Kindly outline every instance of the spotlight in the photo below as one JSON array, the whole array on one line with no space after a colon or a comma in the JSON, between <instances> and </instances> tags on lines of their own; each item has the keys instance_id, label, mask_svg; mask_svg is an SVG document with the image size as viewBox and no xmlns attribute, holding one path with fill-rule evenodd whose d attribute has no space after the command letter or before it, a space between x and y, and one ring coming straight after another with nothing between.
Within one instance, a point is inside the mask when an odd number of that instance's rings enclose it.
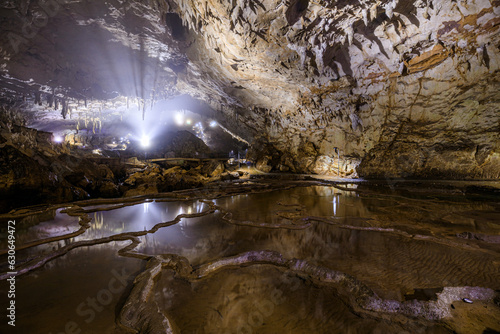
<instances>
[{"instance_id":1,"label":"spotlight","mask_svg":"<svg viewBox=\"0 0 500 334\"><path fill-rule=\"evenodd\" d=\"M141 146L145 148L149 146L150 146L150 140L149 136L145 135L143 135L141 139Z\"/></svg>"},{"instance_id":2,"label":"spotlight","mask_svg":"<svg viewBox=\"0 0 500 334\"><path fill-rule=\"evenodd\" d=\"M183 125L184 121L184 118L182 114L181 113L177 113L175 116L175 121L178 126L179 126Z\"/></svg>"},{"instance_id":3,"label":"spotlight","mask_svg":"<svg viewBox=\"0 0 500 334\"><path fill-rule=\"evenodd\" d=\"M186 122L187 125L189 125L193 122L189 119L187 119Z\"/></svg>"},{"instance_id":4,"label":"spotlight","mask_svg":"<svg viewBox=\"0 0 500 334\"><path fill-rule=\"evenodd\" d=\"M213 119L210 123L210 127L214 128L215 127L218 125L216 121L214 120Z\"/></svg>"},{"instance_id":5,"label":"spotlight","mask_svg":"<svg viewBox=\"0 0 500 334\"><path fill-rule=\"evenodd\" d=\"M53 141L56 143L62 143L64 139L62 136L55 135L54 137L53 135Z\"/></svg>"}]
</instances>

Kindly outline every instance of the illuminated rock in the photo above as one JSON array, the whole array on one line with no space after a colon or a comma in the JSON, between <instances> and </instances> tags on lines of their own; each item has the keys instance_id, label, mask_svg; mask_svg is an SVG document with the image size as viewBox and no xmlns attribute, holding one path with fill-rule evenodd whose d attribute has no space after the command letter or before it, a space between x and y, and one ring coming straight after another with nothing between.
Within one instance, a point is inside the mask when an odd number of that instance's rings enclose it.
<instances>
[{"instance_id":1,"label":"illuminated rock","mask_svg":"<svg viewBox=\"0 0 500 334\"><path fill-rule=\"evenodd\" d=\"M142 1L117 5L95 1L69 3L50 17L41 29L33 29L33 38L22 34L23 23L13 12L36 14L41 10L37 4L24 0L1 5L6 17L1 24L4 31L18 31L18 35L4 34L0 37L2 78L0 85L4 97L13 100L25 100L31 103L29 112L45 117L46 122L64 121L71 127L84 126L98 134L106 113L117 106L101 107L118 95L123 99L123 113L118 116L127 119L133 111L147 118L158 101L183 94L190 95L208 106L200 112L252 146L271 145L274 151L260 167L286 171L312 173L318 156L334 157L336 147L343 152L342 160L361 161L360 176L448 177L494 178L500 175L497 158L500 153L498 137L498 71L500 63L498 23L500 8L496 1L375 1L328 4L309 1L209 2L205 0L152 2ZM317 150L306 155L299 152L305 142L312 143ZM40 109L55 103L57 111L45 113Z\"/></svg>"}]
</instances>

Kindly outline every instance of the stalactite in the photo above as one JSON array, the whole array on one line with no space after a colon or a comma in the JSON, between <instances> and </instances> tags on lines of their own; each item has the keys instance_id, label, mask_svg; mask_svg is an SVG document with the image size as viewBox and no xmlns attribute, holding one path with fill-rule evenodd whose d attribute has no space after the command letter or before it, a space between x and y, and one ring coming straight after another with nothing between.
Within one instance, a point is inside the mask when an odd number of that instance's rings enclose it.
<instances>
[{"instance_id":1,"label":"stalactite","mask_svg":"<svg viewBox=\"0 0 500 334\"><path fill-rule=\"evenodd\" d=\"M373 21L377 16L377 4L374 4L370 9L370 20Z\"/></svg>"},{"instance_id":2,"label":"stalactite","mask_svg":"<svg viewBox=\"0 0 500 334\"><path fill-rule=\"evenodd\" d=\"M62 109L61 114L63 117L63 119L66 119L68 111L67 108L67 102L68 101L64 100L62 102Z\"/></svg>"},{"instance_id":3,"label":"stalactite","mask_svg":"<svg viewBox=\"0 0 500 334\"><path fill-rule=\"evenodd\" d=\"M388 3L386 6L386 14L390 20L393 16L393 10L394 8L392 7L392 3Z\"/></svg>"},{"instance_id":4,"label":"stalactite","mask_svg":"<svg viewBox=\"0 0 500 334\"><path fill-rule=\"evenodd\" d=\"M350 45L352 45L353 41L354 33L353 27L352 26L348 26L345 30L349 44Z\"/></svg>"},{"instance_id":5,"label":"stalactite","mask_svg":"<svg viewBox=\"0 0 500 334\"><path fill-rule=\"evenodd\" d=\"M56 88L52 88L51 100L52 100L50 107L52 107L52 103L54 103L55 106L56 102ZM54 108L57 110L57 107Z\"/></svg>"},{"instance_id":6,"label":"stalactite","mask_svg":"<svg viewBox=\"0 0 500 334\"><path fill-rule=\"evenodd\" d=\"M362 15L363 21L366 27L368 24L368 11L365 7L362 11Z\"/></svg>"}]
</instances>

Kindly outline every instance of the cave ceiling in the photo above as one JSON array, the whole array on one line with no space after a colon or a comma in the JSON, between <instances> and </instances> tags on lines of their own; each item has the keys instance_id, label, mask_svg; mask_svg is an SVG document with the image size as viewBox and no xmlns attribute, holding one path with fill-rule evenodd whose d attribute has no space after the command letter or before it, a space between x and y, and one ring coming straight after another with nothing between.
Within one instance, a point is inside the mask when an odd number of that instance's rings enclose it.
<instances>
[{"instance_id":1,"label":"cave ceiling","mask_svg":"<svg viewBox=\"0 0 500 334\"><path fill-rule=\"evenodd\" d=\"M158 101L184 95L200 101L213 118L254 145L253 155L276 169L321 173L335 154L343 154L346 168L358 168L366 175L378 175L381 169L398 171L393 174L430 176L432 172L482 177L500 176L499 107L500 0L339 1L303 0L176 0L106 1L90 0L0 1L1 48L0 69L0 94L4 101L32 101L36 108L31 111L52 120L68 116L63 111L88 110L94 102L104 114L133 108L134 112L144 114Z\"/></svg>"}]
</instances>

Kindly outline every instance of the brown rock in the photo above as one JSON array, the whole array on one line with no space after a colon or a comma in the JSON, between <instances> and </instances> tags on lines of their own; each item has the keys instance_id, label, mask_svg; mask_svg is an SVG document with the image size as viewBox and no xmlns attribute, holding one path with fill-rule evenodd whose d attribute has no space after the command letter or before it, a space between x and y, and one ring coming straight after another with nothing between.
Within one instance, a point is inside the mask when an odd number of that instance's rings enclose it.
<instances>
[{"instance_id":1,"label":"brown rock","mask_svg":"<svg viewBox=\"0 0 500 334\"><path fill-rule=\"evenodd\" d=\"M157 194L158 190L155 184L142 184L135 188L131 189L127 191L124 195L124 197L130 197L146 195Z\"/></svg>"}]
</instances>

